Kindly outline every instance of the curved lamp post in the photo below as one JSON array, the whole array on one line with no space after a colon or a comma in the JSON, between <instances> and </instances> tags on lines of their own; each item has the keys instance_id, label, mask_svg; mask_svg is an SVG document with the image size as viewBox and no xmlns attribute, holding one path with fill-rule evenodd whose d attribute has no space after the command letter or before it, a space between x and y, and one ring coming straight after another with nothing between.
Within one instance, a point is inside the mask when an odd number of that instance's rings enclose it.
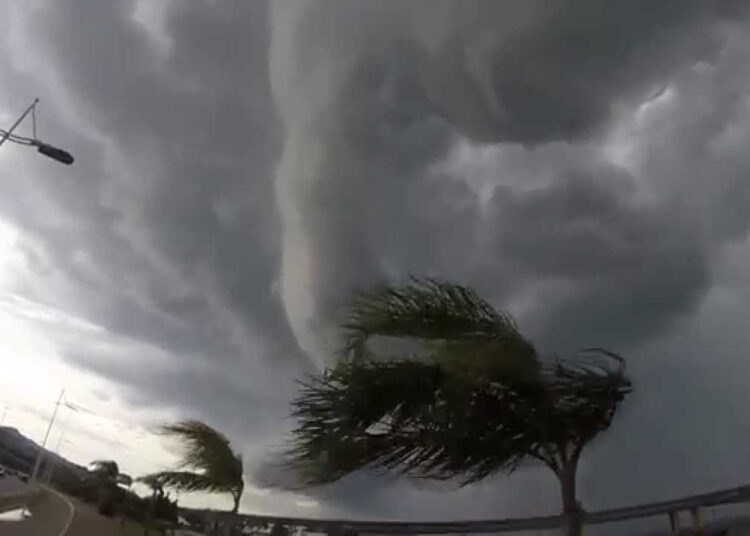
<instances>
[{"instance_id":1,"label":"curved lamp post","mask_svg":"<svg viewBox=\"0 0 750 536\"><path fill-rule=\"evenodd\" d=\"M43 142L36 138L36 123L34 118L33 127L33 135L31 138L14 134L14 131L26 117L30 113L34 115L36 106L40 99L35 99L31 104L7 131L0 129L0 146L7 141L22 145L31 146L36 147L38 152L52 159L64 164L69 165L74 162L74 157L68 152L64 150Z\"/></svg>"}]
</instances>

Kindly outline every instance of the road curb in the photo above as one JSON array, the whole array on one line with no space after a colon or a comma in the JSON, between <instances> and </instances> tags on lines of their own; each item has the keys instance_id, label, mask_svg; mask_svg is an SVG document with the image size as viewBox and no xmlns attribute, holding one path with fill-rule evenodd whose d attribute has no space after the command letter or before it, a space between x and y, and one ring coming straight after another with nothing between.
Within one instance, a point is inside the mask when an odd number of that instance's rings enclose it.
<instances>
[{"instance_id":1,"label":"road curb","mask_svg":"<svg viewBox=\"0 0 750 536\"><path fill-rule=\"evenodd\" d=\"M44 486L43 489L54 494L64 501L67 505L70 511L68 519L66 523L61 531L57 536L65 536L71 525L75 514L75 508L72 502L66 496L54 489L49 487Z\"/></svg>"}]
</instances>

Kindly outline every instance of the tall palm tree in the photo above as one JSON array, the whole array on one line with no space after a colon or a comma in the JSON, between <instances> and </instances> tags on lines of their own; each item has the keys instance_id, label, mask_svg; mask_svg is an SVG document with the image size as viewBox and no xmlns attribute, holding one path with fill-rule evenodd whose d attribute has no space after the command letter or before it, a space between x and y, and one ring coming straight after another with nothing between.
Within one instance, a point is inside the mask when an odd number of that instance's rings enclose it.
<instances>
[{"instance_id":1,"label":"tall palm tree","mask_svg":"<svg viewBox=\"0 0 750 536\"><path fill-rule=\"evenodd\" d=\"M576 494L576 470L584 446L599 433L608 428L622 400L632 390L621 358L603 349L586 350L569 360L545 360L519 331L511 315L496 310L469 288L438 281L417 279L402 287L389 287L356 296L343 326L345 333L344 357L336 366L305 382L292 410L299 423L288 455L290 463L299 470L306 486L331 482L362 468L386 469L410 476L454 481L463 486L499 473L510 473L526 462L541 462L550 468L559 480L568 535L580 535L583 513Z\"/></svg>"},{"instance_id":2,"label":"tall palm tree","mask_svg":"<svg viewBox=\"0 0 750 536\"><path fill-rule=\"evenodd\" d=\"M154 473L140 478L139 480L182 491L226 492L231 494L233 501L233 513L237 512L244 487L243 478L243 462L240 454L233 452L229 441L224 435L202 422L194 420L185 420L176 423L163 425L160 429L161 434L176 438L182 443L184 450L182 458L176 470Z\"/></svg>"}]
</instances>

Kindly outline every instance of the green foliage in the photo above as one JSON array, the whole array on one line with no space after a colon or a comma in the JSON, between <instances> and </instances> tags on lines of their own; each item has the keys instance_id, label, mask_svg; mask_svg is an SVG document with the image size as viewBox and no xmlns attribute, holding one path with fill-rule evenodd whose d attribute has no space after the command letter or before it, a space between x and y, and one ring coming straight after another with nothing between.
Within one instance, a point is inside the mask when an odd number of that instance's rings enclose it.
<instances>
[{"instance_id":1,"label":"green foliage","mask_svg":"<svg viewBox=\"0 0 750 536\"><path fill-rule=\"evenodd\" d=\"M183 491L227 492L233 494L235 512L243 489L243 465L241 456L232 451L229 440L222 434L201 421L187 420L171 424L163 425L160 430L161 434L179 439L183 447L183 454L177 470L160 472L140 477L138 480L152 486L169 487Z\"/></svg>"},{"instance_id":2,"label":"green foliage","mask_svg":"<svg viewBox=\"0 0 750 536\"><path fill-rule=\"evenodd\" d=\"M52 483L54 487L80 500L94 505L97 509L101 508L104 515L116 515L124 516L134 521L143 522L154 508L151 504L151 498L145 499L140 497L131 490L117 487L114 482L126 485L127 475L121 473L113 480L108 477L102 478L101 473L90 471L89 478L81 479L72 471L64 466L59 466L53 475ZM177 522L177 506L176 501L171 501L162 495L156 508L156 517L173 523ZM108 468L105 473L111 475L112 465L103 460ZM92 463L89 467L93 469L101 466L99 463Z\"/></svg>"},{"instance_id":3,"label":"green foliage","mask_svg":"<svg viewBox=\"0 0 750 536\"><path fill-rule=\"evenodd\" d=\"M118 464L112 460L96 460L90 463L89 468L93 478L93 481L97 489L98 501L98 510L100 514L108 516L114 515L117 505L117 485L121 478L130 479L129 475L120 475Z\"/></svg>"},{"instance_id":4,"label":"green foliage","mask_svg":"<svg viewBox=\"0 0 750 536\"><path fill-rule=\"evenodd\" d=\"M187 492L201 491L212 492L231 492L234 488L234 484L213 478L209 475L201 473L197 473L186 471L162 471L148 476L159 482L159 484L167 488L171 488Z\"/></svg>"},{"instance_id":5,"label":"green foliage","mask_svg":"<svg viewBox=\"0 0 750 536\"><path fill-rule=\"evenodd\" d=\"M96 460L91 462L88 469L99 478L109 480L114 482L119 474L119 466L114 460Z\"/></svg>"},{"instance_id":6,"label":"green foliage","mask_svg":"<svg viewBox=\"0 0 750 536\"><path fill-rule=\"evenodd\" d=\"M342 327L345 333L344 355L353 358L368 356L367 341L376 336L420 339L425 342L442 343L451 346L476 346L480 344L491 344L497 351L507 353L509 357L522 359L533 362L537 359L535 349L520 333L514 320L510 315L497 311L471 289L432 279L413 279L411 284L401 287L385 287L373 292L361 293L355 296Z\"/></svg>"},{"instance_id":7,"label":"green foliage","mask_svg":"<svg viewBox=\"0 0 750 536\"><path fill-rule=\"evenodd\" d=\"M176 500L171 500L168 495L165 495L163 487L157 475L147 475L136 480L151 488L152 492L151 496L142 500L142 506L138 509L139 516L139 520L151 526L158 520L162 520L171 523L176 523L178 518L178 509Z\"/></svg>"},{"instance_id":8,"label":"green foliage","mask_svg":"<svg viewBox=\"0 0 750 536\"><path fill-rule=\"evenodd\" d=\"M155 473L153 474L145 475L137 478L136 481L141 483L145 485L150 488L154 494L164 494L163 485L160 477L160 473Z\"/></svg>"},{"instance_id":9,"label":"green foliage","mask_svg":"<svg viewBox=\"0 0 750 536\"><path fill-rule=\"evenodd\" d=\"M156 519L160 519L168 521L172 523L176 523L178 519L178 508L176 500L172 500L168 497L163 495L157 495L157 496L150 498L149 501L153 501L153 517Z\"/></svg>"},{"instance_id":10,"label":"green foliage","mask_svg":"<svg viewBox=\"0 0 750 536\"><path fill-rule=\"evenodd\" d=\"M108 517L114 516L116 512L116 502L113 494L111 493L105 496L100 500L97 508L97 512L101 515Z\"/></svg>"},{"instance_id":11,"label":"green foliage","mask_svg":"<svg viewBox=\"0 0 750 536\"><path fill-rule=\"evenodd\" d=\"M292 407L298 422L288 461L300 471L306 484L327 483L363 468L382 469L421 478L454 479L465 485L500 472L511 472L527 460L541 460L559 474L575 464L584 445L610 424L618 407L631 388L621 357L601 349L584 350L573 360L542 363L535 349L519 332L511 316L496 311L469 289L427 279L401 288L387 288L373 294L360 294L355 300L346 327L345 359L321 376L308 379ZM429 342L427 355L386 360L366 348L369 339L379 336L415 338Z\"/></svg>"}]
</instances>

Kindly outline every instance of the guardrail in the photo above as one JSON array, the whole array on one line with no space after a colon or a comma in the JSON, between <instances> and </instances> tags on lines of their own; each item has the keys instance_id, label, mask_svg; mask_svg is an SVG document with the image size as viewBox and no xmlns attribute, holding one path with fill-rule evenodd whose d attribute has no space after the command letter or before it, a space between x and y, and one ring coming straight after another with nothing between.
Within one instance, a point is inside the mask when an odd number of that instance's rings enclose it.
<instances>
[{"instance_id":1,"label":"guardrail","mask_svg":"<svg viewBox=\"0 0 750 536\"><path fill-rule=\"evenodd\" d=\"M516 518L446 522L368 521L341 519L317 519L294 517L241 514L217 511L204 511L205 519L210 523L234 525L246 524L251 526L272 523L305 528L307 531L331 534L354 533L399 534L455 534L519 532L537 530L548 530L562 527L564 519L561 515L523 518ZM750 502L750 485L738 487L666 501L647 503L620 508L584 513L584 525L592 525L664 515L668 515L672 531L676 534L679 529L679 513L684 512L691 512L693 528L699 528L701 524L700 509L715 506Z\"/></svg>"}]
</instances>

